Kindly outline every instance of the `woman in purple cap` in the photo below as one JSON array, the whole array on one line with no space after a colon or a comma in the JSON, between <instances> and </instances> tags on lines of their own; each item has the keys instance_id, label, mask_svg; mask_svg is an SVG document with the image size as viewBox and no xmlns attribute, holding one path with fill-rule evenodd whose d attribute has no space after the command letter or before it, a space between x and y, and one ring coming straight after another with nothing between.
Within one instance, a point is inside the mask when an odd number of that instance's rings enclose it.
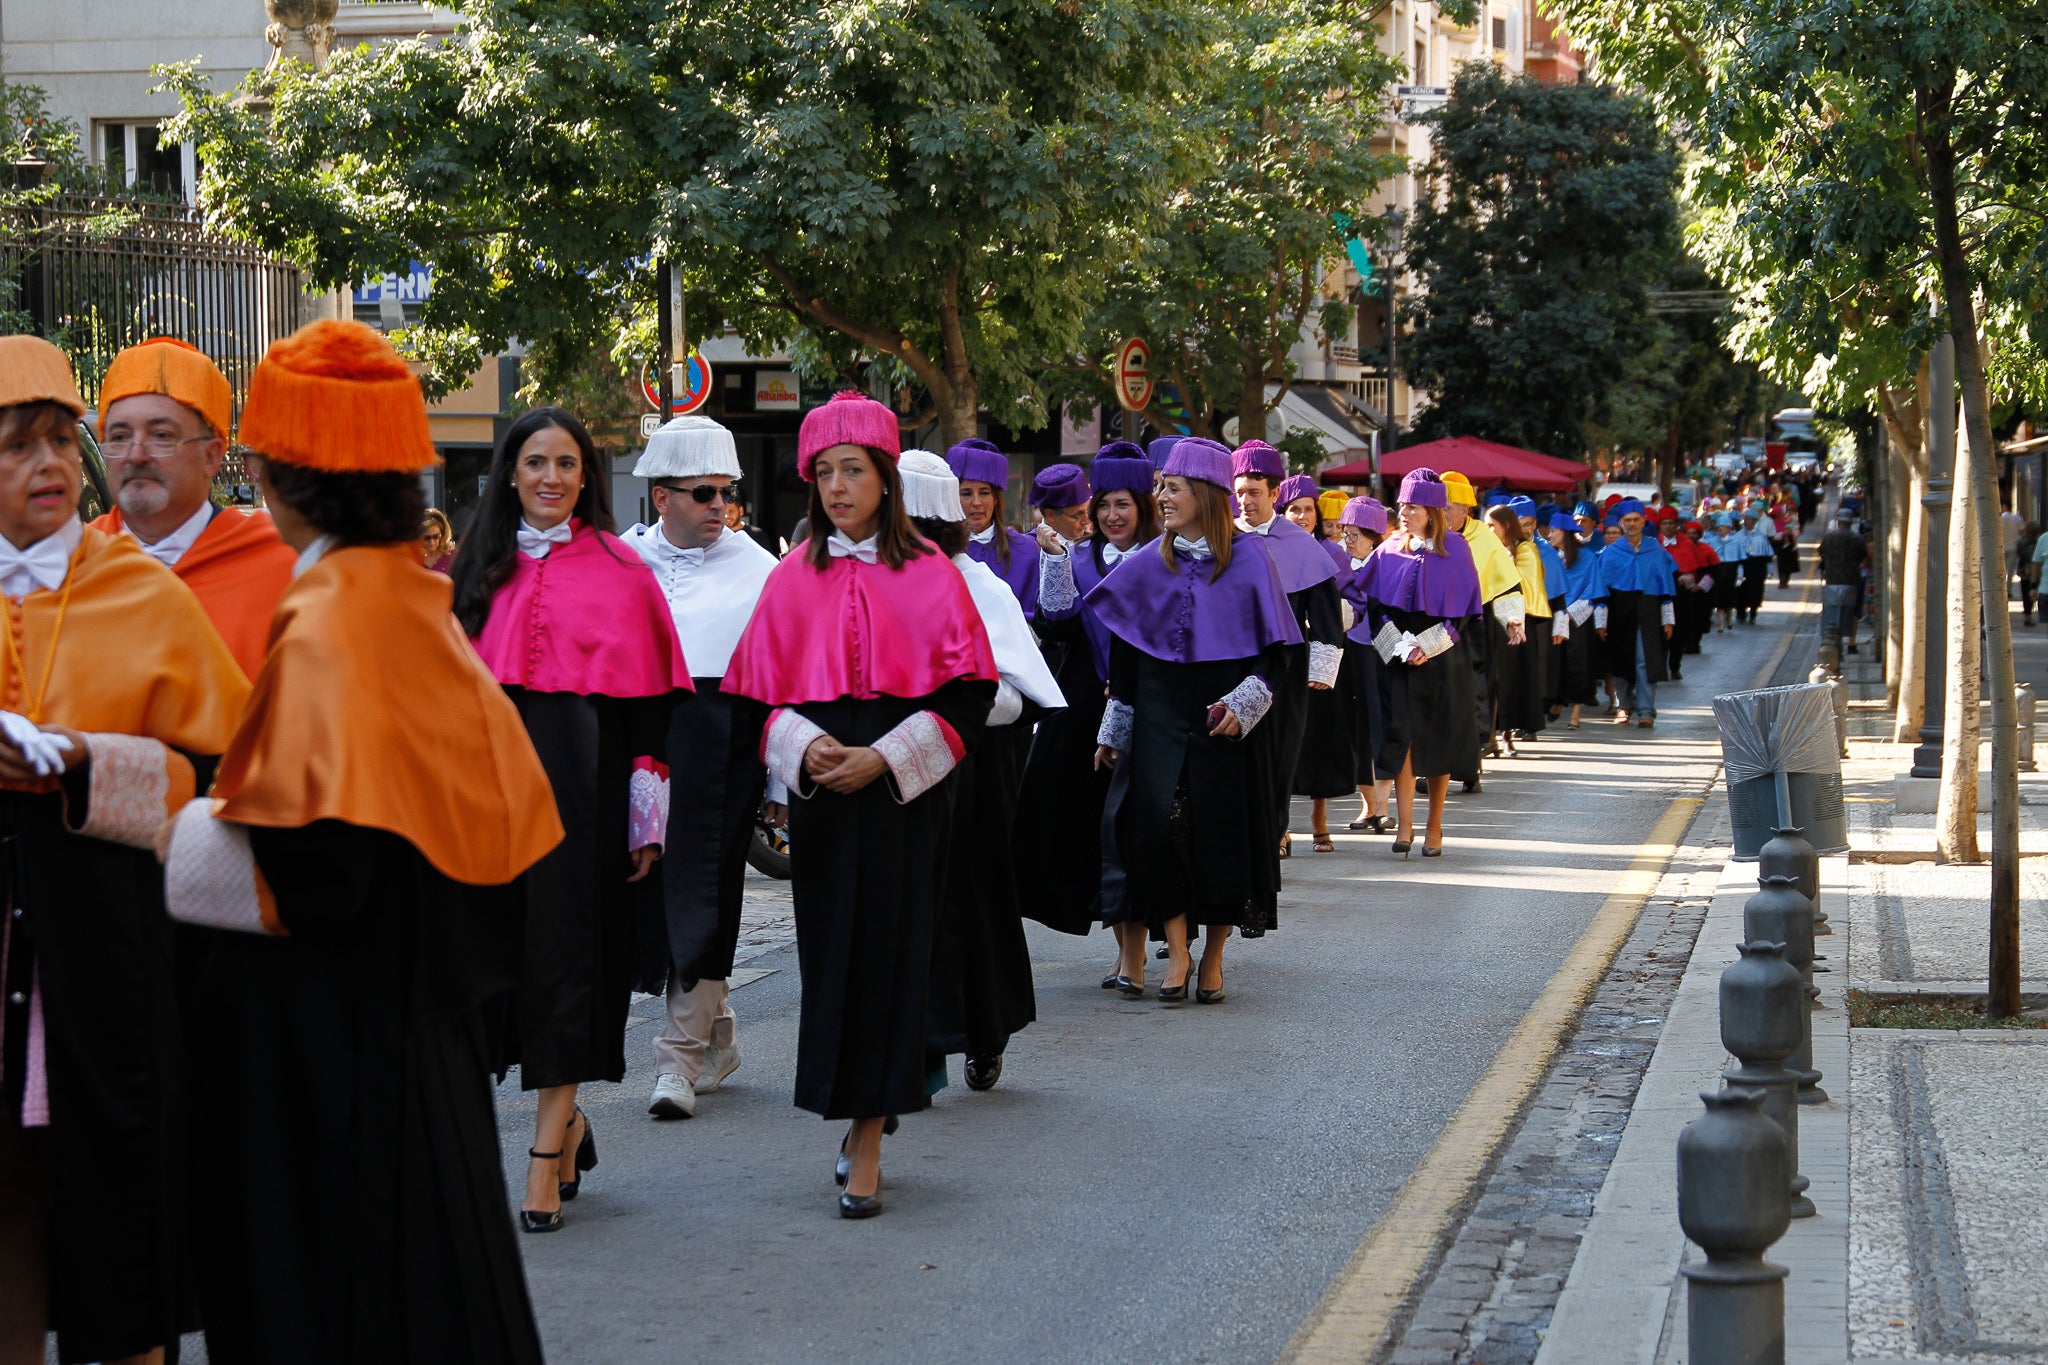
<instances>
[{"instance_id":1,"label":"woman in purple cap","mask_svg":"<svg viewBox=\"0 0 2048 1365\"><path fill-rule=\"evenodd\" d=\"M977 436L951 446L945 456L960 484L960 496L969 532L968 556L987 565L1013 590L1028 619L1035 619L1037 610L1039 548L1035 539L1006 525L1006 497L1010 463L994 444Z\"/></svg>"},{"instance_id":2,"label":"woman in purple cap","mask_svg":"<svg viewBox=\"0 0 2048 1365\"><path fill-rule=\"evenodd\" d=\"M1341 635L1336 652L1337 666L1327 688L1310 687L1305 698L1303 734L1292 775L1291 796L1309 798L1312 803L1312 852L1335 852L1328 824L1328 799L1349 796L1357 789L1357 758L1354 748L1355 687L1350 672L1345 666ZM1349 574L1349 559L1342 547L1324 537L1314 479L1298 473L1281 481L1274 499L1281 516L1308 535L1331 561L1335 575L1326 590L1338 611L1337 629L1342 632L1341 580Z\"/></svg>"},{"instance_id":3,"label":"woman in purple cap","mask_svg":"<svg viewBox=\"0 0 2048 1365\"><path fill-rule=\"evenodd\" d=\"M1111 635L1110 694L1099 733L1098 762L1115 770L1105 809L1102 914L1106 924L1142 921L1165 935L1170 961L1158 995L1166 1003L1186 1000L1193 971L1187 943L1193 926L1208 928L1195 996L1200 1004L1223 1000L1223 946L1232 927L1256 937L1275 926L1279 885L1273 744L1260 724L1272 707L1286 648L1300 642L1299 629L1275 568L1250 535L1237 532L1229 515L1230 453L1215 441L1189 437L1177 443L1162 473L1160 504L1164 532L1157 545L1125 558L1085 599Z\"/></svg>"},{"instance_id":4,"label":"woman in purple cap","mask_svg":"<svg viewBox=\"0 0 2048 1365\"><path fill-rule=\"evenodd\" d=\"M1412 847L1415 779L1426 778L1429 797L1424 856L1442 854L1442 814L1451 773L1476 771L1479 745L1473 673L1463 636L1483 610L1480 586L1470 547L1462 536L1449 532L1445 514L1448 492L1433 470L1416 469L1402 480L1399 511L1401 530L1378 548L1352 578L1345 595L1363 611L1381 662L1381 693L1386 725L1377 760L1380 770L1396 772L1397 837L1392 850L1405 858Z\"/></svg>"},{"instance_id":5,"label":"woman in purple cap","mask_svg":"<svg viewBox=\"0 0 2048 1365\"><path fill-rule=\"evenodd\" d=\"M1092 495L1086 510L1094 530L1087 540L1062 548L1040 527L1039 635L1052 655L1056 679L1069 707L1044 717L1035 730L1019 794L1013 846L1034 861L1035 873L1019 891L1024 913L1057 931L1084 936L1096 921L1102 884L1101 823L1110 774L1094 763L1110 668L1111 634L1084 597L1126 558L1159 535L1157 506L1151 492L1157 472L1141 448L1118 440L1102 447L1091 464ZM1146 928L1142 920L1117 927L1120 964L1103 982L1104 988L1143 993Z\"/></svg>"},{"instance_id":6,"label":"woman in purple cap","mask_svg":"<svg viewBox=\"0 0 2048 1365\"><path fill-rule=\"evenodd\" d=\"M1354 703L1352 734L1357 789L1364 802L1364 813L1347 827L1353 831L1386 832L1386 800L1395 773L1378 767L1378 750L1386 728L1382 702L1379 655L1372 643L1373 630L1365 613L1346 600L1347 634L1345 669L1351 678ZM1341 510L1338 522L1346 558L1343 580L1348 584L1384 540L1388 526L1387 510L1375 497L1352 497Z\"/></svg>"}]
</instances>

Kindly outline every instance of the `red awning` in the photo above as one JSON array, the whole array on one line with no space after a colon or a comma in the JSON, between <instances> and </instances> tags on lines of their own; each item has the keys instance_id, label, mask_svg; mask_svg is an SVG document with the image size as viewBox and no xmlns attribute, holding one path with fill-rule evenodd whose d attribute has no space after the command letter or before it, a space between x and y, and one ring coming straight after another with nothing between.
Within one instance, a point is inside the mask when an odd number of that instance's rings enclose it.
<instances>
[{"instance_id":1,"label":"red awning","mask_svg":"<svg viewBox=\"0 0 2048 1365\"><path fill-rule=\"evenodd\" d=\"M1453 469L1466 475L1480 493L1502 484L1515 491L1566 491L1593 476L1591 466L1476 438L1454 437L1390 451L1382 461L1382 476L1396 479L1421 466L1442 472ZM1359 460L1322 471L1317 477L1321 484L1365 485L1372 479L1369 460Z\"/></svg>"}]
</instances>

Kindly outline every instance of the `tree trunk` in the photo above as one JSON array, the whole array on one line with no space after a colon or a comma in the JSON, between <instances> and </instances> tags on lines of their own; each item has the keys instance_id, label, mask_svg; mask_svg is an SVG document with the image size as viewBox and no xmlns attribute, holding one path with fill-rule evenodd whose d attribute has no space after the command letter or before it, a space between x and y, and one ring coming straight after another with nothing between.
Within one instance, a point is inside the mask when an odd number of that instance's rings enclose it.
<instances>
[{"instance_id":1,"label":"tree trunk","mask_svg":"<svg viewBox=\"0 0 2048 1365\"><path fill-rule=\"evenodd\" d=\"M1976 818L1980 745L1979 711L1981 694L1979 551L1974 532L1976 509L1973 468L1976 456L1968 441L1958 439L1948 527L1942 529L1949 538L1949 570L1946 600L1946 673L1943 755L1935 833L1939 862L1972 863L1980 861Z\"/></svg>"},{"instance_id":2,"label":"tree trunk","mask_svg":"<svg viewBox=\"0 0 2048 1365\"><path fill-rule=\"evenodd\" d=\"M1927 389L1930 381L1928 363L1924 358L1917 370L1914 402L1901 402L1899 393L1887 387L1878 392L1891 448L1895 496L1888 512L1887 535L1900 538L1887 585L1898 608L1891 616L1896 634L1890 637L1894 661L1887 661L1887 680L1895 708L1894 743L1915 744L1924 719L1925 679L1925 612L1928 530L1923 500L1927 491Z\"/></svg>"}]
</instances>

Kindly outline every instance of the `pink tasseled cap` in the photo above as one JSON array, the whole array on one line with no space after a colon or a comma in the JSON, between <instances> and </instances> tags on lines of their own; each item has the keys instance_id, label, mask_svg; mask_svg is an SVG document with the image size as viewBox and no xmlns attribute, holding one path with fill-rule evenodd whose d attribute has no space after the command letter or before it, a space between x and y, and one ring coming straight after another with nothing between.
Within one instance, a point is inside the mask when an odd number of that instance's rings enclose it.
<instances>
[{"instance_id":1,"label":"pink tasseled cap","mask_svg":"<svg viewBox=\"0 0 2048 1365\"><path fill-rule=\"evenodd\" d=\"M894 462L900 453L900 433L895 414L887 406L855 391L839 391L826 403L804 415L799 434L799 475L806 481L812 480L813 460L818 453L839 444L855 444L879 452Z\"/></svg>"}]
</instances>

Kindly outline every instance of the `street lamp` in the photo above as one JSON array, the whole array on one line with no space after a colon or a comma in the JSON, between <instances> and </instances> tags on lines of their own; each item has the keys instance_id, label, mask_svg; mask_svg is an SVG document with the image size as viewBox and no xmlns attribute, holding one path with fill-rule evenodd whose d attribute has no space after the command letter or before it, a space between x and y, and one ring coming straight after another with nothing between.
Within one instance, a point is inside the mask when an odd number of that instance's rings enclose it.
<instances>
[{"instance_id":1,"label":"street lamp","mask_svg":"<svg viewBox=\"0 0 2048 1365\"><path fill-rule=\"evenodd\" d=\"M1387 259L1384 273L1386 302L1386 370L1387 378L1385 439L1382 443L1382 454L1398 447L1399 431L1394 412L1397 357L1397 302L1398 260L1403 240L1406 217L1399 207L1390 207L1382 216L1385 232ZM1376 492L1379 471L1376 467L1373 471Z\"/></svg>"}]
</instances>

